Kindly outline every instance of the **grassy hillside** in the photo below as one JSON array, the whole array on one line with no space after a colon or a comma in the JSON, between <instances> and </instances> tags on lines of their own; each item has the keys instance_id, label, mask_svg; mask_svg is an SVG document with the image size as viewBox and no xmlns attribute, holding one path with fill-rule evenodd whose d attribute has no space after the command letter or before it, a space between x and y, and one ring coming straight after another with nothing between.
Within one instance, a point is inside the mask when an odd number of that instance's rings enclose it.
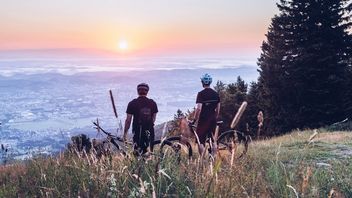
<instances>
[{"instance_id":1,"label":"grassy hillside","mask_svg":"<svg viewBox=\"0 0 352 198\"><path fill-rule=\"evenodd\" d=\"M115 155L98 161L93 155L64 154L54 158L46 159L37 159L17 164L0 167L0 197L22 197L26 196L53 197L160 197L168 196L185 197L254 197L352 197L352 133L346 132L320 132L309 141L313 131L302 131L267 140L255 141L250 144L250 149L247 156L230 165L230 156L222 152L214 163L196 157L189 161L183 158L180 163L174 157L167 157L162 160L155 155L153 159L146 161L136 159L132 157L128 159Z\"/></svg>"}]
</instances>

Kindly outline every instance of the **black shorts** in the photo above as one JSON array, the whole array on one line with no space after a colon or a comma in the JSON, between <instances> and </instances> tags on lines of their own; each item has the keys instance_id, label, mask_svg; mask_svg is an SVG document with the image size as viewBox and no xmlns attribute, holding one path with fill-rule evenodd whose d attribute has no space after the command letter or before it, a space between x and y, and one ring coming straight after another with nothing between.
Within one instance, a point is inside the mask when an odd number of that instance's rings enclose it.
<instances>
[{"instance_id":1,"label":"black shorts","mask_svg":"<svg viewBox=\"0 0 352 198\"><path fill-rule=\"evenodd\" d=\"M147 152L147 148L150 147L151 151L153 151L153 147L154 137L155 136L154 132L154 128L152 128L148 130L141 130L140 128L136 128L134 129L133 130L133 136L134 150L139 152L139 153L143 154Z\"/></svg>"},{"instance_id":2,"label":"black shorts","mask_svg":"<svg viewBox=\"0 0 352 198\"><path fill-rule=\"evenodd\" d=\"M215 119L211 119L204 121L200 120L197 127L196 132L198 136L199 140L201 144L205 144L207 138L212 138L212 137L215 132L216 126L216 119L214 118Z\"/></svg>"}]
</instances>

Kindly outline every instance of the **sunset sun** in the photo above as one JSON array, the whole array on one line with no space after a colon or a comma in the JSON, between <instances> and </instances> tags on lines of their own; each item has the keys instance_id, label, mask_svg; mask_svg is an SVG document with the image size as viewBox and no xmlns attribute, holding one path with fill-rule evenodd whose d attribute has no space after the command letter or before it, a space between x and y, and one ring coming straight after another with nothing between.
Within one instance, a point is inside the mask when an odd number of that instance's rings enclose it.
<instances>
[{"instance_id":1,"label":"sunset sun","mask_svg":"<svg viewBox=\"0 0 352 198\"><path fill-rule=\"evenodd\" d=\"M126 51L128 48L128 42L125 40L120 40L118 43L118 50L121 51Z\"/></svg>"}]
</instances>

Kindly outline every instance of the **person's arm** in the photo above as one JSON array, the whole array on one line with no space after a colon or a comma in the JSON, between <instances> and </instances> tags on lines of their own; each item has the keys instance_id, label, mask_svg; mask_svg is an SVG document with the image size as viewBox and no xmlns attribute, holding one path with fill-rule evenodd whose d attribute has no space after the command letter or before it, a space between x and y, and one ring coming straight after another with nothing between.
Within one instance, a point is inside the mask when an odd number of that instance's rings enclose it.
<instances>
[{"instance_id":1,"label":"person's arm","mask_svg":"<svg viewBox=\"0 0 352 198\"><path fill-rule=\"evenodd\" d=\"M153 125L155 123L157 114L158 112L158 108L156 102L153 100L152 100L154 105L153 106L152 113L154 114L152 115Z\"/></svg>"},{"instance_id":2,"label":"person's arm","mask_svg":"<svg viewBox=\"0 0 352 198\"><path fill-rule=\"evenodd\" d=\"M199 119L200 113L202 108L202 104L201 103L197 103L197 104L195 111L195 115L194 120L196 123Z\"/></svg>"},{"instance_id":3,"label":"person's arm","mask_svg":"<svg viewBox=\"0 0 352 198\"><path fill-rule=\"evenodd\" d=\"M123 137L124 141L127 141L127 134L130 127L132 118L132 114L128 114L128 112L126 118L125 122L124 133Z\"/></svg>"},{"instance_id":4,"label":"person's arm","mask_svg":"<svg viewBox=\"0 0 352 198\"><path fill-rule=\"evenodd\" d=\"M153 120L153 125L155 123L156 119L156 117L157 113L154 113L152 118Z\"/></svg>"},{"instance_id":5,"label":"person's arm","mask_svg":"<svg viewBox=\"0 0 352 198\"><path fill-rule=\"evenodd\" d=\"M216 110L215 108L216 115L216 119L220 118L219 117L220 111L220 105L221 107L220 103L220 101L217 105Z\"/></svg>"},{"instance_id":6,"label":"person's arm","mask_svg":"<svg viewBox=\"0 0 352 198\"><path fill-rule=\"evenodd\" d=\"M202 97L200 93L198 93L196 99L196 107L195 111L194 122L198 122L200 115L200 114L202 107Z\"/></svg>"}]
</instances>

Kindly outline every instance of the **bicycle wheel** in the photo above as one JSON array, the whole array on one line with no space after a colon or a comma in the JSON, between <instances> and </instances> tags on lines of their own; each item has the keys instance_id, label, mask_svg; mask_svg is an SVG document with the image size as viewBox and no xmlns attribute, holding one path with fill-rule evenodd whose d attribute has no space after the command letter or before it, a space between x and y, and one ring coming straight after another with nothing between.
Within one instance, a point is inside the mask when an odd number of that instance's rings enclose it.
<instances>
[{"instance_id":1,"label":"bicycle wheel","mask_svg":"<svg viewBox=\"0 0 352 198\"><path fill-rule=\"evenodd\" d=\"M175 157L175 156L179 159L177 160L181 160L182 157L189 159L192 157L193 153L192 147L190 143L186 138L179 136L174 136L176 137L171 137L161 142L160 149L161 154L162 152L163 157L168 156Z\"/></svg>"},{"instance_id":2,"label":"bicycle wheel","mask_svg":"<svg viewBox=\"0 0 352 198\"><path fill-rule=\"evenodd\" d=\"M248 149L249 140L250 140L249 136L244 134L244 133L234 130L230 130L224 132L219 136L217 141L218 149L221 153L222 149L224 151L228 151L231 155L233 151L234 153L235 151L236 158L238 158L238 159L242 157L247 153Z\"/></svg>"}]
</instances>

